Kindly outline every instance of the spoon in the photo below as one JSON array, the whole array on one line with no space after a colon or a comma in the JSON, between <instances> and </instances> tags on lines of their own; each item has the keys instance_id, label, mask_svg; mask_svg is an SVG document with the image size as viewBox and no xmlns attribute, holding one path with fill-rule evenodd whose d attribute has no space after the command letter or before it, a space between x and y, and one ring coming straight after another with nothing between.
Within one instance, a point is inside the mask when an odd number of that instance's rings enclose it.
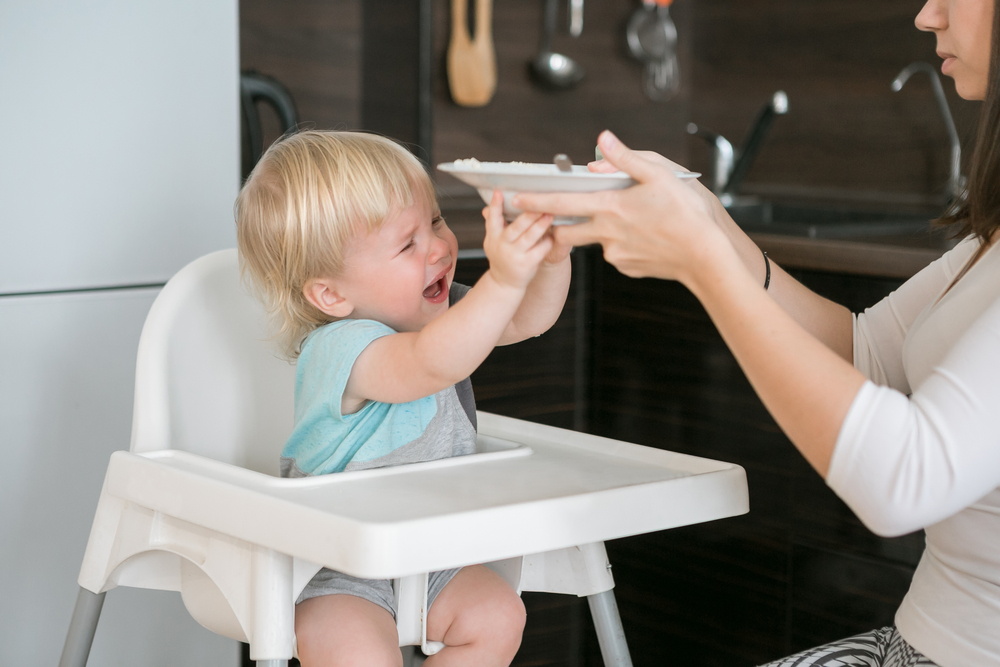
<instances>
[{"instance_id":1,"label":"spoon","mask_svg":"<svg viewBox=\"0 0 1000 667\"><path fill-rule=\"evenodd\" d=\"M539 54L530 64L531 71L539 82L548 87L556 89L562 89L569 88L577 84L584 77L584 71L576 62L566 56L553 52L551 47L553 35L555 31L558 17L558 0L546 0L544 19L543 34Z\"/></svg>"},{"instance_id":2,"label":"spoon","mask_svg":"<svg viewBox=\"0 0 1000 667\"><path fill-rule=\"evenodd\" d=\"M565 154L556 154L553 159L554 164L556 165L560 172L571 172L573 164L570 158Z\"/></svg>"}]
</instances>

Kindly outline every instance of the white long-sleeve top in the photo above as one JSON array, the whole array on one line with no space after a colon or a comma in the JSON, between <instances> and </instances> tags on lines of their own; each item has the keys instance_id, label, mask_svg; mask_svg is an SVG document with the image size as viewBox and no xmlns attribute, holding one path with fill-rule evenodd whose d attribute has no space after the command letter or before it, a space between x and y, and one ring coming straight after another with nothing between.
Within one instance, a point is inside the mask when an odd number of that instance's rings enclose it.
<instances>
[{"instance_id":1,"label":"white long-sleeve top","mask_svg":"<svg viewBox=\"0 0 1000 667\"><path fill-rule=\"evenodd\" d=\"M926 547L895 621L904 639L942 667L983 667L1000 665L1000 315L1000 252L994 244L949 291L948 286L977 250L979 242L968 238L854 320L854 365L869 378L852 403L835 446L826 482L876 534L894 536L925 528Z\"/></svg>"}]
</instances>

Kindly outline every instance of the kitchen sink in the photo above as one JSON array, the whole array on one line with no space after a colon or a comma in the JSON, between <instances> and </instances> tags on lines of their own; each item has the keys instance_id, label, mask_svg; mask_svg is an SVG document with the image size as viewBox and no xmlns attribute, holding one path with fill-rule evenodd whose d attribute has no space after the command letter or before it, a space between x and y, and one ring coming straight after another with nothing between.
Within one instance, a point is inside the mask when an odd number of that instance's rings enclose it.
<instances>
[{"instance_id":1,"label":"kitchen sink","mask_svg":"<svg viewBox=\"0 0 1000 667\"><path fill-rule=\"evenodd\" d=\"M862 209L838 205L790 204L766 201L747 203L738 203L726 208L732 217L745 231L823 239L845 239L865 237L936 237L948 235L945 230L932 226L931 222L937 215L932 212L915 213L894 210Z\"/></svg>"}]
</instances>

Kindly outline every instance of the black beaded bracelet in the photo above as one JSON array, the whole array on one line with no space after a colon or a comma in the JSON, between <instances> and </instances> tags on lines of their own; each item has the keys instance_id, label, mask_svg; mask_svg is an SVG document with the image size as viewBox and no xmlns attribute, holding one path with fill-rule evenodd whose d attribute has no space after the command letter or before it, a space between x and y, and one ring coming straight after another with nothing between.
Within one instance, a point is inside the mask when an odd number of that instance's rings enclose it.
<instances>
[{"instance_id":1,"label":"black beaded bracelet","mask_svg":"<svg viewBox=\"0 0 1000 667\"><path fill-rule=\"evenodd\" d=\"M769 259L767 255L766 251L762 251L763 256L765 263L766 273L763 287L766 291L769 285L771 273L771 269Z\"/></svg>"}]
</instances>

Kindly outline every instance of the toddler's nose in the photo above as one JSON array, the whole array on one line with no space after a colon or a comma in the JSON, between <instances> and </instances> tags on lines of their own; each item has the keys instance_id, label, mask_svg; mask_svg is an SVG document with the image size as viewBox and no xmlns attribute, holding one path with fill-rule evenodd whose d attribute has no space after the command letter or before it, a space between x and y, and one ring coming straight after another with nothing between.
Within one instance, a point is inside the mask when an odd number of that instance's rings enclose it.
<instances>
[{"instance_id":1,"label":"toddler's nose","mask_svg":"<svg viewBox=\"0 0 1000 667\"><path fill-rule=\"evenodd\" d=\"M436 238L432 241L428 257L428 261L430 264L434 264L447 256L450 251L448 243L442 239Z\"/></svg>"}]
</instances>

